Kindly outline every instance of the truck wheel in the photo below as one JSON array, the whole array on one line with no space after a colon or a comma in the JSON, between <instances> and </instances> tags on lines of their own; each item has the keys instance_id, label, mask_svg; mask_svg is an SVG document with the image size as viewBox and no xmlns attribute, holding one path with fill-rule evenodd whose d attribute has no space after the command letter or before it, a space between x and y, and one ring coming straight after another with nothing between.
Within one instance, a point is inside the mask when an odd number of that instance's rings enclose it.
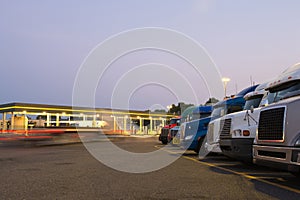
<instances>
[{"instance_id":1,"label":"truck wheel","mask_svg":"<svg viewBox=\"0 0 300 200\"><path fill-rule=\"evenodd\" d=\"M205 138L206 137L201 137L200 140L198 140L197 146L195 150L194 150L198 155L199 153L199 152L203 143L203 142Z\"/></svg>"},{"instance_id":2,"label":"truck wheel","mask_svg":"<svg viewBox=\"0 0 300 200\"><path fill-rule=\"evenodd\" d=\"M295 177L300 178L300 172L291 172Z\"/></svg>"}]
</instances>

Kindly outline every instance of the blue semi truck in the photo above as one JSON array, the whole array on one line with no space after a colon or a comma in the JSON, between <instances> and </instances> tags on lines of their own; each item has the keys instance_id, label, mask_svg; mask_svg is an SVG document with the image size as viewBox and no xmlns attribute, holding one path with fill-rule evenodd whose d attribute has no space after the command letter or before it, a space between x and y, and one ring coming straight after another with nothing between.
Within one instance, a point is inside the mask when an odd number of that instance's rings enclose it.
<instances>
[{"instance_id":1,"label":"blue semi truck","mask_svg":"<svg viewBox=\"0 0 300 200\"><path fill-rule=\"evenodd\" d=\"M209 141L214 141L211 137L210 140L206 140L206 136L209 128L208 128L211 121L218 121L217 119L229 113L236 112L242 110L245 103L243 96L249 92L254 91L257 85L246 88L236 95L229 98L225 98L223 101L219 102L213 106L200 106L193 112L198 112L200 115L199 119L194 120L189 122L183 123L180 128L180 146L184 148L189 150L193 150L198 154L203 143L208 147L211 147ZM208 149L205 151L209 152L213 149ZM211 136L213 137L216 135L211 133ZM222 126L224 124L219 124Z\"/></svg>"},{"instance_id":2,"label":"blue semi truck","mask_svg":"<svg viewBox=\"0 0 300 200\"><path fill-rule=\"evenodd\" d=\"M182 126L180 126L184 129L180 131L180 146L184 148L189 150L193 150L197 153L198 153L200 149L203 142L203 140L207 132L207 128L210 121L210 117L212 110L212 106L200 106L196 108L195 108L193 112L195 114L197 113L199 117L197 119L187 122Z\"/></svg>"}]
</instances>

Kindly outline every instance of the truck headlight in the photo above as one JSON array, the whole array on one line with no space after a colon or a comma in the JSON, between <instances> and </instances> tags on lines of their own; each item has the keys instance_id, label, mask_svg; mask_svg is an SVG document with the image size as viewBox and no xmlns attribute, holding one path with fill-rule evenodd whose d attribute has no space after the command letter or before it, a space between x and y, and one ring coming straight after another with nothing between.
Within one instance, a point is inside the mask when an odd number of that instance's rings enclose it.
<instances>
[{"instance_id":1,"label":"truck headlight","mask_svg":"<svg viewBox=\"0 0 300 200\"><path fill-rule=\"evenodd\" d=\"M242 136L242 132L241 129L237 129L233 131L233 135L236 136Z\"/></svg>"},{"instance_id":2,"label":"truck headlight","mask_svg":"<svg viewBox=\"0 0 300 200\"><path fill-rule=\"evenodd\" d=\"M185 137L185 140L189 140L193 139L193 135L189 135Z\"/></svg>"}]
</instances>

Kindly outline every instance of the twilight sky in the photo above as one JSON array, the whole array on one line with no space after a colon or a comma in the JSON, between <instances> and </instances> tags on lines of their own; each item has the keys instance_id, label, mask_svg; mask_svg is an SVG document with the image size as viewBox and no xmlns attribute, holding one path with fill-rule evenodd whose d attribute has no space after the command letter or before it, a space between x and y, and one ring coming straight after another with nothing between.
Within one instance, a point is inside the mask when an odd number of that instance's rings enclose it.
<instances>
[{"instance_id":1,"label":"twilight sky","mask_svg":"<svg viewBox=\"0 0 300 200\"><path fill-rule=\"evenodd\" d=\"M222 76L231 78L227 88L227 93L232 94L250 85L250 74L256 83L261 83L278 75L288 67L300 61L300 1L294 0L283 1L277 0L255 0L251 1L215 0L165 0L137 1L129 0L91 1L61 0L42 1L32 0L20 1L0 0L0 44L1 76L0 83L1 87L0 104L11 102L26 102L71 105L74 80L81 64L95 46L109 37L116 34L130 29L148 27L158 27L172 29L180 32L194 39L204 47L219 69ZM171 66L188 78L195 89L197 93L198 102L203 103L208 99L209 95L202 79L194 75L187 63L175 56L167 53L151 50L145 50L127 55L114 62L104 78L99 84L95 97L96 107L111 107L111 92L119 78L133 67L147 63L159 63ZM139 109L160 108L179 101L171 91L158 85L147 85L136 90L128 101L130 108Z\"/></svg>"}]
</instances>

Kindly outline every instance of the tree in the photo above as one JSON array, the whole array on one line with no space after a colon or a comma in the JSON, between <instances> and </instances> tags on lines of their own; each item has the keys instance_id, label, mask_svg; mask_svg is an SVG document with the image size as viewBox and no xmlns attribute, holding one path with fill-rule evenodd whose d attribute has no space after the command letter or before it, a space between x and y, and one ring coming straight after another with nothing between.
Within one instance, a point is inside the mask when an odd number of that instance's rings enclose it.
<instances>
[{"instance_id":1,"label":"tree","mask_svg":"<svg viewBox=\"0 0 300 200\"><path fill-rule=\"evenodd\" d=\"M167 111L163 109L157 109L151 112L155 113L166 113Z\"/></svg>"},{"instance_id":2,"label":"tree","mask_svg":"<svg viewBox=\"0 0 300 200\"><path fill-rule=\"evenodd\" d=\"M206 102L205 104L206 106L215 104L215 103L219 102L219 100L213 97L211 98L209 98Z\"/></svg>"},{"instance_id":3,"label":"tree","mask_svg":"<svg viewBox=\"0 0 300 200\"><path fill-rule=\"evenodd\" d=\"M177 105L177 106L174 104L172 104L170 109L168 110L168 114L182 115L180 114L187 108L191 106L194 106L194 104L187 104L183 102L179 102Z\"/></svg>"}]
</instances>

